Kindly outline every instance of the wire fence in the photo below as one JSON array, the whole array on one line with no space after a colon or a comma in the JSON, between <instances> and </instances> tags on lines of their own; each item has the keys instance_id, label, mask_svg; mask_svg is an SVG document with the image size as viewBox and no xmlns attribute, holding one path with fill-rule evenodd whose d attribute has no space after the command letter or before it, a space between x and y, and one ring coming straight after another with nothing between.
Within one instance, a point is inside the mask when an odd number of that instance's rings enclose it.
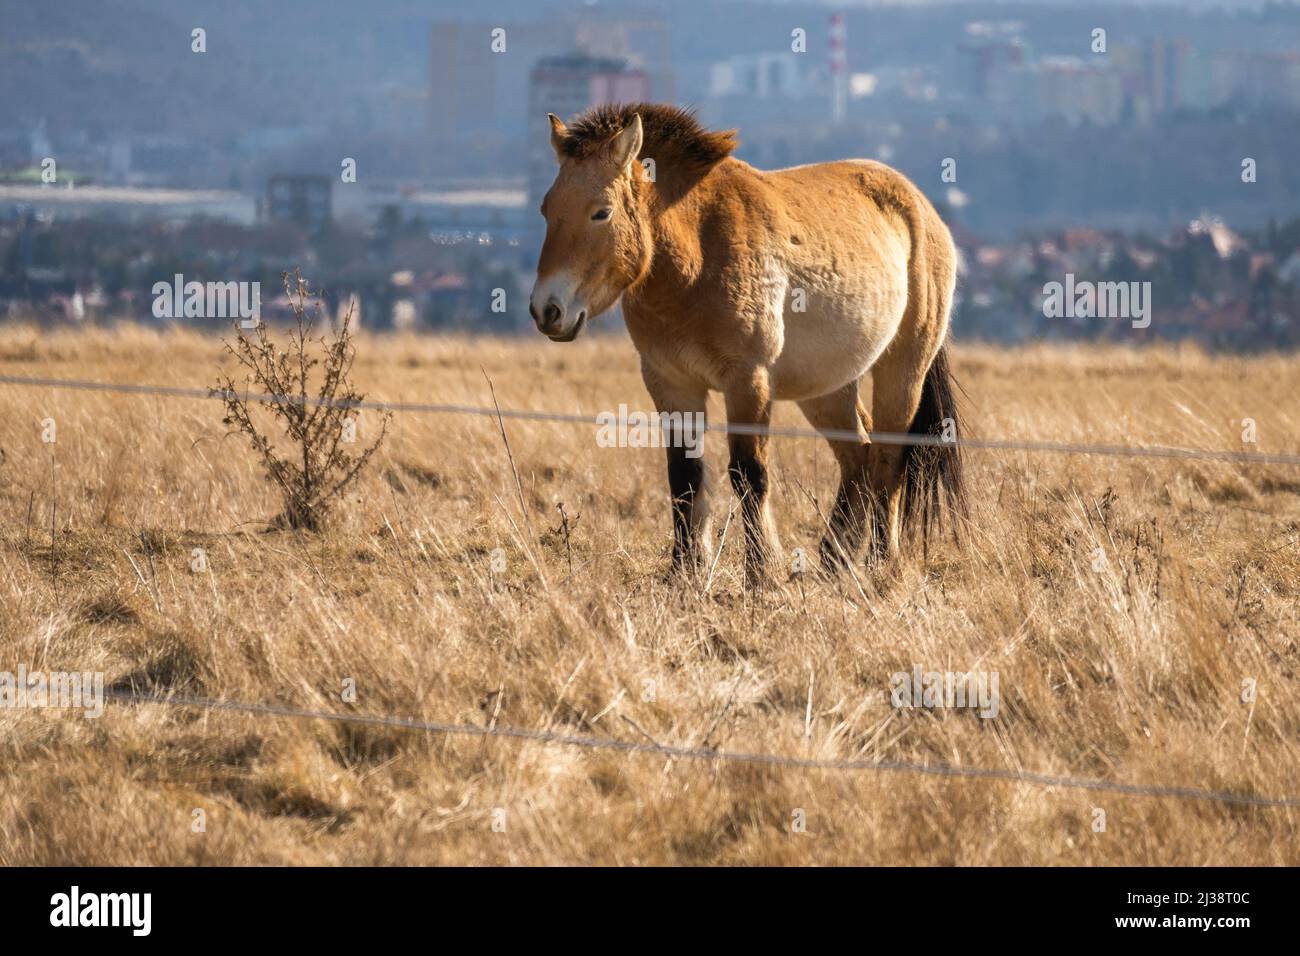
<instances>
[{"instance_id":1,"label":"wire fence","mask_svg":"<svg viewBox=\"0 0 1300 956\"><path fill-rule=\"evenodd\" d=\"M759 765L808 771L885 772L987 780L1075 790L1109 792L1135 796L1203 801L1226 805L1277 808L1300 807L1300 797L1261 795L1183 786L1150 785L1012 769L895 760L829 759L673 745L505 726L483 726L400 717L302 709L285 705L176 695L157 695L107 689L104 696L124 703L246 713L260 716L381 726L440 735L511 739L593 750L652 755L685 760ZM1300 465L1300 453L1261 453L1212 449L969 438L947 440L940 436L871 432L868 440L883 444L922 445L955 445L971 449L1220 461L1248 464ZM373 401L337 402L349 408L400 412L481 416L505 419L600 425L596 415L466 405ZM227 393L218 389L91 381L77 379L0 375L0 384L193 399L226 399ZM862 441L859 432L772 427L732 423L707 423L706 430L734 434L767 434L780 437L825 438L840 441ZM313 396L256 394L240 395L249 402L326 404Z\"/></svg>"},{"instance_id":2,"label":"wire fence","mask_svg":"<svg viewBox=\"0 0 1300 956\"><path fill-rule=\"evenodd\" d=\"M579 748L655 755L684 760L760 765L789 769L819 771L874 771L1002 781L1075 790L1111 792L1135 796L1205 801L1238 806L1275 807L1300 807L1300 797L1259 795L1181 786L1142 785L1118 781L1017 770L895 760L825 759L672 745L504 726L493 727L387 716L304 709L281 705L174 695L162 696L106 689L104 696L127 703L226 711L287 718L389 727L441 735L512 739Z\"/></svg>"},{"instance_id":3,"label":"wire fence","mask_svg":"<svg viewBox=\"0 0 1300 956\"><path fill-rule=\"evenodd\" d=\"M871 442L881 444L957 447L981 450L1111 456L1116 457L1216 461L1242 464L1300 466L1300 453L1286 452L1275 453L1152 445L1131 445L988 438L972 438L875 431L866 434ZM239 393L244 400L275 404L329 405L403 413L454 414L531 421L541 421L600 426L597 415L469 405L375 401L332 402L312 396ZM221 389L89 381L74 379L0 375L0 384L27 387L42 387L180 398L225 400L229 394ZM767 426L744 423L707 423L703 428L712 432L797 438L825 438L832 441L861 442L864 434L848 430Z\"/></svg>"}]
</instances>

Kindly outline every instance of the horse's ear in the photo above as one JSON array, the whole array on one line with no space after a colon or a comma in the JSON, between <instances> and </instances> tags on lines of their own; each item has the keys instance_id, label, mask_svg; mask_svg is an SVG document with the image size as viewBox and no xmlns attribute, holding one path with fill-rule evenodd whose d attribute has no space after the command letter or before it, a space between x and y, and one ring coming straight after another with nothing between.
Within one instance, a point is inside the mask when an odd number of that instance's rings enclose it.
<instances>
[{"instance_id":1,"label":"horse's ear","mask_svg":"<svg viewBox=\"0 0 1300 956\"><path fill-rule=\"evenodd\" d=\"M550 141L558 162L562 163L565 158L564 147L564 140L566 133L566 128L562 121L553 113L547 113L550 126Z\"/></svg>"},{"instance_id":2,"label":"horse's ear","mask_svg":"<svg viewBox=\"0 0 1300 956\"><path fill-rule=\"evenodd\" d=\"M643 142L643 128L640 113L633 115L632 119L616 137L610 142L609 151L610 158L614 165L622 171L626 171L631 164L638 158Z\"/></svg>"}]
</instances>

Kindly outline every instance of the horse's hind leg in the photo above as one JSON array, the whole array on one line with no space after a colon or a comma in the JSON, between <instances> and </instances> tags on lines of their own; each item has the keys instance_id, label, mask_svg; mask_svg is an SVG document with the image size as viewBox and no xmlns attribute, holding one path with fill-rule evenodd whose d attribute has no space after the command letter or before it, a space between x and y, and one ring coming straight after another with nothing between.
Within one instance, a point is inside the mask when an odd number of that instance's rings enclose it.
<instances>
[{"instance_id":1,"label":"horse's hind leg","mask_svg":"<svg viewBox=\"0 0 1300 956\"><path fill-rule=\"evenodd\" d=\"M829 569L839 570L855 557L864 537L870 503L867 436L871 426L870 415L861 404L859 397L859 379L830 394L798 403L808 421L821 432L854 433L860 437L854 441L845 440L841 435L826 437L840 468L840 486L820 549L822 564Z\"/></svg>"},{"instance_id":2,"label":"horse's hind leg","mask_svg":"<svg viewBox=\"0 0 1300 956\"><path fill-rule=\"evenodd\" d=\"M872 369L872 430L879 434L905 434L911 431L921 404L927 376L947 330L947 306L951 295L945 294L939 300L939 309L929 317L931 321L918 321L914 316L914 306L909 303L909 313L894 340ZM912 451L901 443L871 442L868 457L868 468L872 493L872 536L870 556L874 560L897 555L901 546L905 471Z\"/></svg>"},{"instance_id":3,"label":"horse's hind leg","mask_svg":"<svg viewBox=\"0 0 1300 956\"><path fill-rule=\"evenodd\" d=\"M901 541L901 506L906 449L903 445L876 441L869 446L868 463L871 491L872 533L868 559L879 560L898 554ZM927 367L909 358L896 357L891 360L883 357L872 370L873 391L872 412L874 428L878 433L907 434L920 401L921 387Z\"/></svg>"},{"instance_id":4,"label":"horse's hind leg","mask_svg":"<svg viewBox=\"0 0 1300 956\"><path fill-rule=\"evenodd\" d=\"M729 432L730 459L729 472L734 492L740 501L746 542L746 575L748 583L756 584L764 580L770 567L780 556L780 546L770 514L768 457L770 438L766 430L770 424L772 405L767 368L760 367L749 371L725 389L725 399L729 425L741 425L741 430Z\"/></svg>"}]
</instances>

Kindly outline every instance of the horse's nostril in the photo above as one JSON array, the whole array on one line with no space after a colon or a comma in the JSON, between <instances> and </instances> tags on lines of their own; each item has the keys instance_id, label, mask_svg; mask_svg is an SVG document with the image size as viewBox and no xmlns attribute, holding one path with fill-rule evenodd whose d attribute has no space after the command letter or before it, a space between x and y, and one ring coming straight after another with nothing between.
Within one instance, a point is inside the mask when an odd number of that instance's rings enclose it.
<instances>
[{"instance_id":1,"label":"horse's nostril","mask_svg":"<svg viewBox=\"0 0 1300 956\"><path fill-rule=\"evenodd\" d=\"M585 310L579 312L578 317L578 322L584 321L586 316Z\"/></svg>"},{"instance_id":2,"label":"horse's nostril","mask_svg":"<svg viewBox=\"0 0 1300 956\"><path fill-rule=\"evenodd\" d=\"M545 308L544 313L544 317L545 321L548 325L552 325L556 323L560 320L562 313L558 305L553 302L549 302Z\"/></svg>"}]
</instances>

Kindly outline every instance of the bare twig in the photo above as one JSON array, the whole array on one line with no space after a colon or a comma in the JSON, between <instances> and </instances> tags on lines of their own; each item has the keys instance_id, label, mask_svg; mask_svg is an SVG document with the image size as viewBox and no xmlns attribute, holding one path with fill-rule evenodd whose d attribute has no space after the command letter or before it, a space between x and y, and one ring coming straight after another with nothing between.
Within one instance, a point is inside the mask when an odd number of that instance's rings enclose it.
<instances>
[{"instance_id":1,"label":"bare twig","mask_svg":"<svg viewBox=\"0 0 1300 956\"><path fill-rule=\"evenodd\" d=\"M497 417L500 432L505 448L517 492L520 508L531 539L536 540L536 536L532 526L529 513L522 490L522 486L505 429L501 411L495 395L494 385L485 370L481 369L489 387Z\"/></svg>"}]
</instances>

